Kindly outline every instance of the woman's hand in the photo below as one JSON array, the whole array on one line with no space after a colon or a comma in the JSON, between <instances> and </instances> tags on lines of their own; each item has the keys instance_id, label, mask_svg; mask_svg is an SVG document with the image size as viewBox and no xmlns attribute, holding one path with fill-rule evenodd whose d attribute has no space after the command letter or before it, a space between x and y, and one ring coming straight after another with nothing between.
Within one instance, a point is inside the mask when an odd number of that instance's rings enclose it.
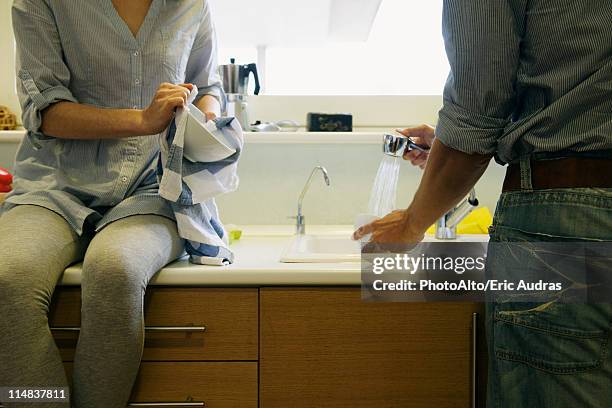
<instances>
[{"instance_id":1,"label":"woman's hand","mask_svg":"<svg viewBox=\"0 0 612 408\"><path fill-rule=\"evenodd\" d=\"M425 124L417 127L404 129L403 130L397 129L396 131L401 134L412 139L413 142L420 145L431 147L435 138L435 128ZM413 150L407 150L404 155L404 159L410 161L413 165L418 166L422 169L424 169L430 153Z\"/></svg>"},{"instance_id":2,"label":"woman's hand","mask_svg":"<svg viewBox=\"0 0 612 408\"><path fill-rule=\"evenodd\" d=\"M190 93L193 88L193 84L187 84L175 85L168 83L162 83L158 89L150 105L142 111L141 120L142 134L146 135L159 133L166 129L174 115L176 108L185 107Z\"/></svg>"},{"instance_id":3,"label":"woman's hand","mask_svg":"<svg viewBox=\"0 0 612 408\"><path fill-rule=\"evenodd\" d=\"M421 242L424 237L424 232L414 231L407 210L397 210L378 220L363 226L353 233L353 240L360 240L367 235L372 234L370 241L373 243L399 245L414 244Z\"/></svg>"}]
</instances>

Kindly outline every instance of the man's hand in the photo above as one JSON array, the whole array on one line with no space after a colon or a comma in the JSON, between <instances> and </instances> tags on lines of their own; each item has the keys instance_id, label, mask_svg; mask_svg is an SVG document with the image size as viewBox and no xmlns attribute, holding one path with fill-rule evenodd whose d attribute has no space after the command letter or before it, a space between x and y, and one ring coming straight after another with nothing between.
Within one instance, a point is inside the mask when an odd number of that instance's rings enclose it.
<instances>
[{"instance_id":1,"label":"man's hand","mask_svg":"<svg viewBox=\"0 0 612 408\"><path fill-rule=\"evenodd\" d=\"M150 105L142 111L142 118L141 122L142 130L141 134L154 134L162 132L168 126L174 115L176 108L183 107L187 105L188 96L193 88L193 84L187 84L175 85L168 83L162 83L158 89Z\"/></svg>"},{"instance_id":2,"label":"man's hand","mask_svg":"<svg viewBox=\"0 0 612 408\"><path fill-rule=\"evenodd\" d=\"M431 147L435 138L435 128L425 124L417 127L404 129L397 129L396 131L401 134L412 139L413 142L420 145ZM424 169L426 165L429 156L429 152L422 152L415 150L407 150L404 155L404 159L410 161L413 165L418 166L422 169Z\"/></svg>"},{"instance_id":3,"label":"man's hand","mask_svg":"<svg viewBox=\"0 0 612 408\"><path fill-rule=\"evenodd\" d=\"M398 210L389 214L383 218L363 226L356 231L353 235L353 240L360 240L367 235L372 234L370 242L384 244L415 244L421 242L424 237L424 232L414 231L410 223L410 218L406 210Z\"/></svg>"}]
</instances>

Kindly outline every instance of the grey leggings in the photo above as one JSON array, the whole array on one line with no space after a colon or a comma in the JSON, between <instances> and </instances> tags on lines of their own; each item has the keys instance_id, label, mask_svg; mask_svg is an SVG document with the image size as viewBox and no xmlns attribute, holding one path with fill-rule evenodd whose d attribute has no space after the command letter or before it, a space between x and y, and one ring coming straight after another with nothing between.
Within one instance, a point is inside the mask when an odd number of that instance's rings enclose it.
<instances>
[{"instance_id":1,"label":"grey leggings","mask_svg":"<svg viewBox=\"0 0 612 408\"><path fill-rule=\"evenodd\" d=\"M47 316L52 295L57 282L66 266L83 259L81 329L75 357L72 394L73 404L78 408L125 408L138 371L144 342L143 324L143 296L149 280L161 268L181 255L183 246L174 221L155 215L136 215L112 223L92 237L79 237L60 215L41 207L27 205L15 207L0 217L0 386L24 387L29 386L68 386L59 352L49 330ZM45 408L66 407L66 404L37 403L7 406L14 407L21 406Z\"/></svg>"}]
</instances>

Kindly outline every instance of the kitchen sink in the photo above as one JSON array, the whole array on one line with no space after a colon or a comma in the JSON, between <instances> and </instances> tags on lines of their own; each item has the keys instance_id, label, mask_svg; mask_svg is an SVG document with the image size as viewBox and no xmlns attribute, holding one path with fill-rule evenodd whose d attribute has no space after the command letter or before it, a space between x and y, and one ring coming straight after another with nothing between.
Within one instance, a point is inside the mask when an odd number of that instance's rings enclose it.
<instances>
[{"instance_id":1,"label":"kitchen sink","mask_svg":"<svg viewBox=\"0 0 612 408\"><path fill-rule=\"evenodd\" d=\"M331 235L327 236L305 235L296 235L292 240L288 247L283 251L280 262L285 263L329 263L352 262L360 262L361 258L360 243L351 240L350 236L339 236Z\"/></svg>"},{"instance_id":2,"label":"kitchen sink","mask_svg":"<svg viewBox=\"0 0 612 408\"><path fill-rule=\"evenodd\" d=\"M280 262L285 263L328 263L361 262L361 252L360 243L352 240L350 236L340 235L297 235L292 238L290 243L281 254ZM489 238L488 235L466 235L458 236L456 240L450 241L438 241L432 236L425 236L424 242L474 242L487 243Z\"/></svg>"}]
</instances>

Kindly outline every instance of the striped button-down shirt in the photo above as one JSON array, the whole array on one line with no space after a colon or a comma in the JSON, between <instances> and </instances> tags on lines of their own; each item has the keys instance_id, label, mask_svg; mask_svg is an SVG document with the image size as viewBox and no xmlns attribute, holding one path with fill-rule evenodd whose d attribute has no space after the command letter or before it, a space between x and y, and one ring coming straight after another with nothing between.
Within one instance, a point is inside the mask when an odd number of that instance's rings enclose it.
<instances>
[{"instance_id":1,"label":"striped button-down shirt","mask_svg":"<svg viewBox=\"0 0 612 408\"><path fill-rule=\"evenodd\" d=\"M154 0L137 35L133 35L114 7L111 0L15 0L12 9L13 23L17 45L18 92L23 110L23 122L29 136L22 142L16 157L14 189L5 204L5 209L22 204L31 204L46 207L62 215L78 233L82 232L85 222L90 222L97 230L117 219L136 214L157 214L174 218L169 204L159 196L156 175L156 166L160 149L158 136L133 137L103 140L72 140L49 137L41 133L41 111L55 102L68 101L108 108L141 109L147 106L161 83L194 83L200 90L199 97L208 94L223 98L217 69L215 32L206 0Z\"/></svg>"},{"instance_id":2,"label":"striped button-down shirt","mask_svg":"<svg viewBox=\"0 0 612 408\"><path fill-rule=\"evenodd\" d=\"M440 113L436 134L446 146L468 153L494 154L500 163L510 163L524 156L553 152L560 154L574 154L578 152L606 152L612 149L612 0L445 0L443 17L444 37L451 70L444 94L444 106Z\"/></svg>"}]
</instances>

